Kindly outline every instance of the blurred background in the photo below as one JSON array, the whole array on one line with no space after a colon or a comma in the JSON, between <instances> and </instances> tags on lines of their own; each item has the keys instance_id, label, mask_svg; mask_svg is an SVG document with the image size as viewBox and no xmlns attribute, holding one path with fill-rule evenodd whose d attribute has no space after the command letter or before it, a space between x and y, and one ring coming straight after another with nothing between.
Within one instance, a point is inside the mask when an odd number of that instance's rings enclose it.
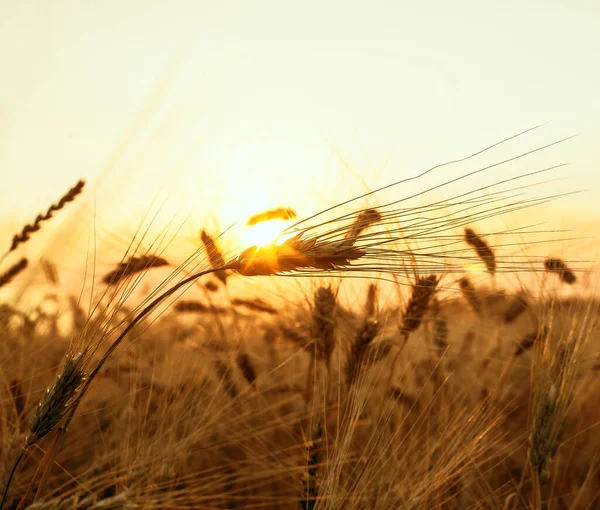
<instances>
[{"instance_id":1,"label":"blurred background","mask_svg":"<svg viewBox=\"0 0 600 510\"><path fill-rule=\"evenodd\" d=\"M515 148L500 148L489 161L499 160L570 135L579 136L539 155L534 167L525 166L518 171L531 171L551 164L570 163L551 176L558 179L543 190L547 194L584 190L551 206L527 212L527 221L544 221L577 240L551 245L551 254L596 261L597 205L600 195L600 69L595 64L600 46L600 4L591 1L497 2L331 2L77 1L10 2L0 0L0 170L2 177L0 232L8 248L13 234L83 177L89 182L85 198L60 214L56 223L24 248L28 256L50 256L62 265L73 284L79 285L89 255L95 252L97 265L118 263L139 226L152 224L145 247L169 224L173 233L169 248L183 259L198 246L201 227L215 235L265 209L289 205L301 218L362 193L419 173L431 166L463 156L537 124L547 123ZM225 250L244 248L258 239L249 229L237 228L223 241ZM359 203L360 207L400 197L409 191L400 185ZM471 187L502 178L503 168L463 183ZM430 186L446 175L444 169L418 180L420 186Z\"/></svg>"}]
</instances>

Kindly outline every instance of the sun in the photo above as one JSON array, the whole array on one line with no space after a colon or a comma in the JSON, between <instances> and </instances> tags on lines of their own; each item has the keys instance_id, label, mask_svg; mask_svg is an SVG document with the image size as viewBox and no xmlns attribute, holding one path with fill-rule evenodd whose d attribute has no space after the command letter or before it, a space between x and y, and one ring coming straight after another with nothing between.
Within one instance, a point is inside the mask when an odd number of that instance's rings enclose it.
<instances>
[{"instance_id":1,"label":"sun","mask_svg":"<svg viewBox=\"0 0 600 510\"><path fill-rule=\"evenodd\" d=\"M262 246L274 242L289 223L289 221L277 220L263 222L252 226L246 226L242 234L244 245L251 246Z\"/></svg>"}]
</instances>

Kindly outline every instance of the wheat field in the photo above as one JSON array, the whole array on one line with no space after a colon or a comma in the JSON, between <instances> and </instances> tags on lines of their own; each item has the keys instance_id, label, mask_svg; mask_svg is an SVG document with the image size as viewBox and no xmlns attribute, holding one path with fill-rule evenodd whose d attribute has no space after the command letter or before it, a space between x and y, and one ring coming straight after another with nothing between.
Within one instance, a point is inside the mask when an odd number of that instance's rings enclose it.
<instances>
[{"instance_id":1,"label":"wheat field","mask_svg":"<svg viewBox=\"0 0 600 510\"><path fill-rule=\"evenodd\" d=\"M503 242L505 232L485 230L486 220L547 202L548 196L515 199L513 179L496 180L471 192L413 206L403 201L351 207L349 212L330 211L292 224L274 242L226 254L219 238L202 229L195 254L177 263L132 241L123 258L104 274L93 274L95 292L88 299L60 283L63 267L47 259L30 260L21 252L56 215L69 215L69 208L86 190L81 180L58 201L15 235L2 261L0 288L7 290L33 272L45 282L34 304L3 293L0 310L0 484L3 509L371 508L375 509L600 508L598 373L600 361L596 337L600 304L585 291L585 266L553 256L542 238L540 255L523 254L521 248L542 231L520 232L520 243ZM275 294L256 286L239 293L235 282L289 276L298 282L300 292ZM295 222L292 208L260 213L248 221L258 223L282 216ZM549 145L496 162L504 165ZM523 174L521 169L514 179L528 175L539 182L539 171Z\"/></svg>"}]
</instances>

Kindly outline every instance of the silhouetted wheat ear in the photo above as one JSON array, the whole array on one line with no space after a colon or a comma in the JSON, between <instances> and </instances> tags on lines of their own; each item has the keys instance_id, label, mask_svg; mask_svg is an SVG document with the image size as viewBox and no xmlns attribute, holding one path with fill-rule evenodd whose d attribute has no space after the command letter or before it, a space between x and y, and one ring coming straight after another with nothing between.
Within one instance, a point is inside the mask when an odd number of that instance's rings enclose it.
<instances>
[{"instance_id":1,"label":"silhouetted wheat ear","mask_svg":"<svg viewBox=\"0 0 600 510\"><path fill-rule=\"evenodd\" d=\"M411 295L402 319L402 323L400 331L406 340L410 334L418 329L434 295L439 281L439 277L433 274L427 277L418 277L416 281L411 287Z\"/></svg>"},{"instance_id":2,"label":"silhouetted wheat ear","mask_svg":"<svg viewBox=\"0 0 600 510\"><path fill-rule=\"evenodd\" d=\"M544 266L546 271L557 274L562 281L567 284L571 285L576 282L576 277L575 275L563 260L555 258L549 258L544 261Z\"/></svg>"},{"instance_id":3,"label":"silhouetted wheat ear","mask_svg":"<svg viewBox=\"0 0 600 510\"><path fill-rule=\"evenodd\" d=\"M240 371L244 377L250 385L254 385L257 376L256 374L256 370L252 361L248 354L240 351L236 358L236 363Z\"/></svg>"},{"instance_id":4,"label":"silhouetted wheat ear","mask_svg":"<svg viewBox=\"0 0 600 510\"><path fill-rule=\"evenodd\" d=\"M34 444L47 435L60 421L65 415L76 399L78 393L86 379L84 371L84 355L80 353L74 356L68 354L61 374L57 376L56 380L52 386L47 389L45 394L38 406L30 424L29 433L26 440L26 447Z\"/></svg>"},{"instance_id":5,"label":"silhouetted wheat ear","mask_svg":"<svg viewBox=\"0 0 600 510\"><path fill-rule=\"evenodd\" d=\"M346 239L355 239L365 230L375 223L381 221L381 214L375 209L368 209L359 213L356 220L346 234Z\"/></svg>"},{"instance_id":6,"label":"silhouetted wheat ear","mask_svg":"<svg viewBox=\"0 0 600 510\"><path fill-rule=\"evenodd\" d=\"M204 285L205 288L210 292L216 292L220 289L219 288L218 284L212 281L207 281Z\"/></svg>"},{"instance_id":7,"label":"silhouetted wheat ear","mask_svg":"<svg viewBox=\"0 0 600 510\"><path fill-rule=\"evenodd\" d=\"M346 364L346 378L348 386L352 386L358 378L361 369L368 355L369 347L380 331L381 327L377 321L366 318L361 326L357 331L353 342L352 342Z\"/></svg>"},{"instance_id":8,"label":"silhouetted wheat ear","mask_svg":"<svg viewBox=\"0 0 600 510\"><path fill-rule=\"evenodd\" d=\"M296 218L296 211L291 208L278 207L280 208L271 209L254 215L248 218L246 225L251 226L264 222L278 219L281 220L290 220Z\"/></svg>"},{"instance_id":9,"label":"silhouetted wheat ear","mask_svg":"<svg viewBox=\"0 0 600 510\"><path fill-rule=\"evenodd\" d=\"M370 283L367 290L367 297L365 305L365 317L373 317L376 315L377 305L377 298L378 288L376 284Z\"/></svg>"},{"instance_id":10,"label":"silhouetted wheat ear","mask_svg":"<svg viewBox=\"0 0 600 510\"><path fill-rule=\"evenodd\" d=\"M514 353L514 357L518 357L534 347L535 344L547 337L548 333L547 327L543 327L538 331L534 333L527 334L518 344L516 348Z\"/></svg>"},{"instance_id":11,"label":"silhouetted wheat ear","mask_svg":"<svg viewBox=\"0 0 600 510\"><path fill-rule=\"evenodd\" d=\"M463 295L473 310L477 315L482 315L482 306L481 301L477 292L470 279L466 275L459 280L459 285Z\"/></svg>"},{"instance_id":12,"label":"silhouetted wheat ear","mask_svg":"<svg viewBox=\"0 0 600 510\"><path fill-rule=\"evenodd\" d=\"M226 264L223 255L216 245L215 241L205 230L201 230L201 239L206 251L211 267L215 269L222 267ZM214 275L225 285L229 275L227 271L224 270L215 272Z\"/></svg>"},{"instance_id":13,"label":"silhouetted wheat ear","mask_svg":"<svg viewBox=\"0 0 600 510\"><path fill-rule=\"evenodd\" d=\"M526 311L529 305L525 297L521 292L515 296L511 302L505 310L503 314L503 321L506 323L511 323L513 322Z\"/></svg>"},{"instance_id":14,"label":"silhouetted wheat ear","mask_svg":"<svg viewBox=\"0 0 600 510\"><path fill-rule=\"evenodd\" d=\"M312 314L312 335L316 343L316 354L317 358L327 362L329 364L335 345L335 319L334 315L337 307L337 299L330 286L318 288L314 295L314 306Z\"/></svg>"},{"instance_id":15,"label":"silhouetted wheat ear","mask_svg":"<svg viewBox=\"0 0 600 510\"><path fill-rule=\"evenodd\" d=\"M239 298L235 298L231 300L231 305L237 306L244 307L252 311L261 312L273 315L277 313L277 310L261 299L260 298L248 299Z\"/></svg>"},{"instance_id":16,"label":"silhouetted wheat ear","mask_svg":"<svg viewBox=\"0 0 600 510\"><path fill-rule=\"evenodd\" d=\"M496 262L494 253L490 246L478 235L470 228L465 228L465 239L466 243L474 248L478 256L484 263L489 273L494 274L496 267Z\"/></svg>"},{"instance_id":17,"label":"silhouetted wheat ear","mask_svg":"<svg viewBox=\"0 0 600 510\"><path fill-rule=\"evenodd\" d=\"M287 240L279 245L271 244L260 247L254 246L244 251L236 260L231 263L234 270L245 276L272 275L304 269L315 269L328 270L341 269L350 265L351 261L359 259L365 255L365 251L352 245L354 239L346 239L339 241L323 241L319 242L317 238L302 239L300 235Z\"/></svg>"},{"instance_id":18,"label":"silhouetted wheat ear","mask_svg":"<svg viewBox=\"0 0 600 510\"><path fill-rule=\"evenodd\" d=\"M19 274L26 269L28 265L28 261L25 257L21 259L10 267L10 268L0 275L0 288L6 285L11 281Z\"/></svg>"},{"instance_id":19,"label":"silhouetted wheat ear","mask_svg":"<svg viewBox=\"0 0 600 510\"><path fill-rule=\"evenodd\" d=\"M43 258L40 262L45 276L46 280L53 285L59 285L59 280L58 271L56 265L52 261Z\"/></svg>"},{"instance_id":20,"label":"silhouetted wheat ear","mask_svg":"<svg viewBox=\"0 0 600 510\"><path fill-rule=\"evenodd\" d=\"M9 252L13 251L20 245L28 241L32 233L40 230L42 222L49 220L53 217L53 213L65 207L67 203L74 201L77 196L81 194L85 185L85 181L79 180L76 185L71 188L59 201L58 204L52 204L45 214L37 216L33 223L25 225L19 234L16 234L13 238Z\"/></svg>"},{"instance_id":21,"label":"silhouetted wheat ear","mask_svg":"<svg viewBox=\"0 0 600 510\"><path fill-rule=\"evenodd\" d=\"M206 305L200 301L194 300L178 300L173 306L173 310L177 313L195 313L200 314L205 313L222 314L226 312L224 308L213 305Z\"/></svg>"},{"instance_id":22,"label":"silhouetted wheat ear","mask_svg":"<svg viewBox=\"0 0 600 510\"><path fill-rule=\"evenodd\" d=\"M147 270L153 268L168 266L169 262L165 259L160 257L149 255L144 255L139 257L132 257L125 261L118 264L118 265L115 269L104 276L102 280L106 285L115 285L127 278L133 275Z\"/></svg>"}]
</instances>

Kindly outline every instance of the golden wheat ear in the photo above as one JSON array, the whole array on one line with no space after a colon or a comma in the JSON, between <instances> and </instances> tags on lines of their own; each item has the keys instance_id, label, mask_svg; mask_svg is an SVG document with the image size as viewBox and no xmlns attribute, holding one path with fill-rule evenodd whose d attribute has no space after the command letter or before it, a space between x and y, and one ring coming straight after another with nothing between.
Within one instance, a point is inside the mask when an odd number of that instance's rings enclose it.
<instances>
[{"instance_id":1,"label":"golden wheat ear","mask_svg":"<svg viewBox=\"0 0 600 510\"><path fill-rule=\"evenodd\" d=\"M222 253L217 246L215 240L204 230L202 230L200 236L208 257L210 265L213 269L222 268L225 264L225 260ZM215 272L215 275L225 286L229 275L225 270Z\"/></svg>"},{"instance_id":2,"label":"golden wheat ear","mask_svg":"<svg viewBox=\"0 0 600 510\"><path fill-rule=\"evenodd\" d=\"M253 226L263 222L275 220L290 220L296 218L296 211L291 208L278 207L280 208L271 209L254 215L248 218L246 225L249 226Z\"/></svg>"},{"instance_id":3,"label":"golden wheat ear","mask_svg":"<svg viewBox=\"0 0 600 510\"><path fill-rule=\"evenodd\" d=\"M433 274L425 278L421 277L417 278L416 282L412 285L411 296L402 319L402 323L400 332L406 340L410 334L418 329L436 291L440 278Z\"/></svg>"},{"instance_id":4,"label":"golden wheat ear","mask_svg":"<svg viewBox=\"0 0 600 510\"><path fill-rule=\"evenodd\" d=\"M54 213L62 209L70 202L74 201L77 196L81 194L85 185L85 180L80 180L72 188L68 190L66 194L62 196L57 204L52 204L48 209L45 214L39 214L36 218L33 223L26 224L19 233L14 235L11 245L7 253L9 253L17 249L17 247L26 242L30 239L31 234L40 230L43 222L51 219Z\"/></svg>"}]
</instances>

